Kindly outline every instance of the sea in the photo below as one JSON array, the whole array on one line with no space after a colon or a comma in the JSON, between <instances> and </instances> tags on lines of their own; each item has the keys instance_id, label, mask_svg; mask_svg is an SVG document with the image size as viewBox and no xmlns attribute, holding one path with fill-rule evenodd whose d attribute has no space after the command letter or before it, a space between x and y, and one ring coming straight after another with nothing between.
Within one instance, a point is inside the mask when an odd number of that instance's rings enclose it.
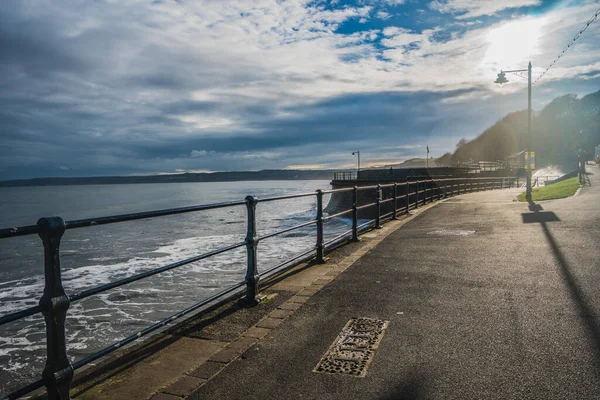
<instances>
[{"instance_id":1,"label":"sea","mask_svg":"<svg viewBox=\"0 0 600 400\"><path fill-rule=\"evenodd\" d=\"M238 206L65 231L61 244L61 264L63 285L67 293L71 294L244 240L246 232L246 207ZM68 354L72 363L244 279L246 267L246 249L243 247L96 295L70 305L66 322ZM237 200L243 200L248 194L262 198L331 189L328 181L246 181L240 182L91 185L0 188L0 228L34 225L40 217L58 216L70 220ZM38 304L43 290L43 246L37 234L0 240L0 316ZM45 362L45 328L43 317L39 314L0 327L0 394L5 394L16 388L39 378ZM257 229L259 237L314 219L316 215L315 196L257 204ZM307 227L261 241L258 247L258 269L263 271L315 246L315 226ZM349 229L350 220L335 218L325 223L325 239L332 238Z\"/></svg>"}]
</instances>

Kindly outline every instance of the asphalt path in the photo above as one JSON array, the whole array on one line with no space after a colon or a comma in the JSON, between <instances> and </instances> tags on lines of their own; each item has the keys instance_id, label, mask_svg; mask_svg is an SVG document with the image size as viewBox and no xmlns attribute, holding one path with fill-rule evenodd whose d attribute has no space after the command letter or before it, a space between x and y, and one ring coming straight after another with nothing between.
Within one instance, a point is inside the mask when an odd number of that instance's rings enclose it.
<instances>
[{"instance_id":1,"label":"asphalt path","mask_svg":"<svg viewBox=\"0 0 600 400\"><path fill-rule=\"evenodd\" d=\"M513 201L518 191L514 189L470 194L447 199L404 225L312 297L293 315L190 397L196 399L600 399L600 168L589 166L591 186L585 186L577 196L530 205ZM351 317L370 317L389 321L389 325L365 377L314 373L313 369Z\"/></svg>"}]
</instances>

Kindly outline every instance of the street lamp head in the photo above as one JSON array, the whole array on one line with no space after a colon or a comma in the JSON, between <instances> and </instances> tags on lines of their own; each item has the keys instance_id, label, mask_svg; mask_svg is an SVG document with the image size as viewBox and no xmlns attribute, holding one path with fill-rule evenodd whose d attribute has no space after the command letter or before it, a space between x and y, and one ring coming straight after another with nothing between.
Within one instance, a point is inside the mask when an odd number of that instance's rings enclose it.
<instances>
[{"instance_id":1,"label":"street lamp head","mask_svg":"<svg viewBox=\"0 0 600 400\"><path fill-rule=\"evenodd\" d=\"M352 155L355 155L359 152L352 152Z\"/></svg>"},{"instance_id":2,"label":"street lamp head","mask_svg":"<svg viewBox=\"0 0 600 400\"><path fill-rule=\"evenodd\" d=\"M505 73L501 71L498 75L496 80L493 82L499 85L501 88L505 83L509 82L508 81L505 76Z\"/></svg>"}]
</instances>

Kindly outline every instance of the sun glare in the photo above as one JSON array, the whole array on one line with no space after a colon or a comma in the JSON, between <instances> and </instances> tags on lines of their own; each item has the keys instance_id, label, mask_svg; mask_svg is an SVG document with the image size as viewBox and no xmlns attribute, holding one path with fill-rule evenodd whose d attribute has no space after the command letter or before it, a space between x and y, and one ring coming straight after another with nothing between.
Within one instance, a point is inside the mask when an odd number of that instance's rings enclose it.
<instances>
[{"instance_id":1,"label":"sun glare","mask_svg":"<svg viewBox=\"0 0 600 400\"><path fill-rule=\"evenodd\" d=\"M500 69L521 68L525 68L529 60L540 51L539 46L540 39L542 35L542 28L545 22L542 18L510 22L499 27L491 31L488 36L488 40L490 44L484 60L484 64L494 66Z\"/></svg>"}]
</instances>

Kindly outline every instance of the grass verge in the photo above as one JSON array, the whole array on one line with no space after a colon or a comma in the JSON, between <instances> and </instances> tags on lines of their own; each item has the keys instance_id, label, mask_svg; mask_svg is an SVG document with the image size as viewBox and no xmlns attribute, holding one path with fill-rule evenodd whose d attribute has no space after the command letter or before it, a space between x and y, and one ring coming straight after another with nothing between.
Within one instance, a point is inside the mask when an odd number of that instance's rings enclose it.
<instances>
[{"instance_id":1,"label":"grass verge","mask_svg":"<svg viewBox=\"0 0 600 400\"><path fill-rule=\"evenodd\" d=\"M532 194L532 200L535 201L547 200L563 198L571 196L579 189L580 185L576 176L557 183L552 184L542 187L533 189ZM526 202L526 192L522 192L518 197L518 200L522 202Z\"/></svg>"}]
</instances>

